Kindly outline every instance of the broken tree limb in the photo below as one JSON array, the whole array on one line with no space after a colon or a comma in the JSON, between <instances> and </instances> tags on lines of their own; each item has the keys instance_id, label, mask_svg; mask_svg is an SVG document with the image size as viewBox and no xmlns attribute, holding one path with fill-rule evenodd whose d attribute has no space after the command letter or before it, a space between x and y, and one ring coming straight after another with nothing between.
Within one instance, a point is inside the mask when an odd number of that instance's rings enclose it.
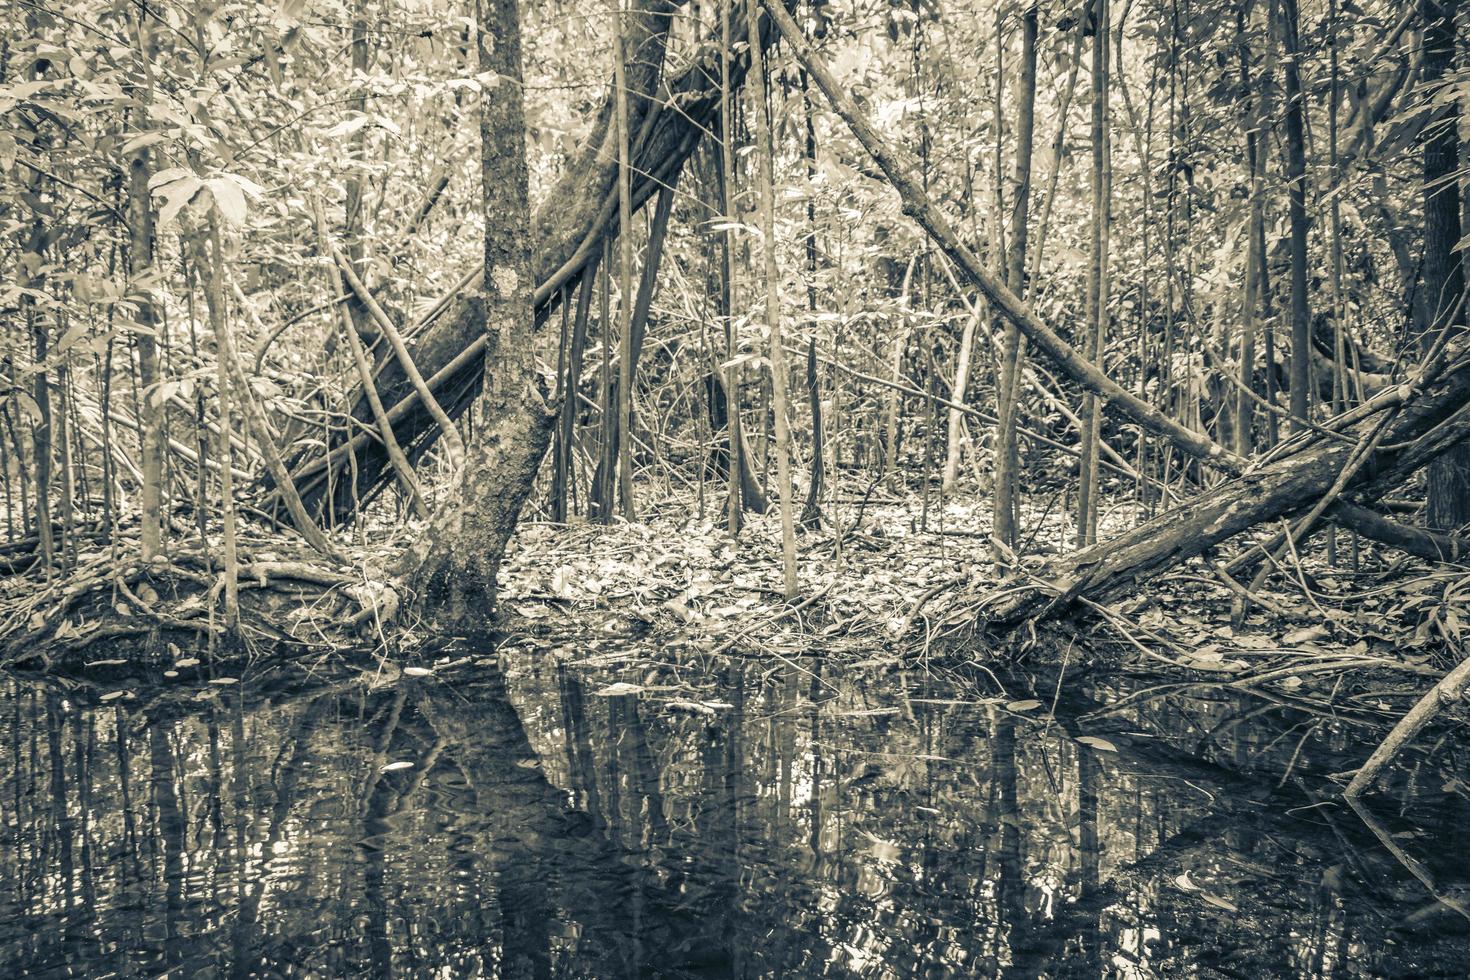
<instances>
[{"instance_id":1,"label":"broken tree limb","mask_svg":"<svg viewBox=\"0 0 1470 980\"><path fill-rule=\"evenodd\" d=\"M252 432L272 477L276 480L284 502L298 531L312 548L325 557L340 564L346 564L346 556L316 524L306 512L298 493L273 440L258 398L254 396L247 377L241 367L228 321L222 321L223 329L218 331L217 340L221 362L240 391L242 410L248 431Z\"/></svg>"},{"instance_id":2,"label":"broken tree limb","mask_svg":"<svg viewBox=\"0 0 1470 980\"><path fill-rule=\"evenodd\" d=\"M325 237L325 222L319 221L323 244L337 264L342 275L388 341L400 367L408 378L416 394L440 429L445 440L452 469L457 471L463 464L465 453L464 443L453 423L440 405L425 381L396 326L376 302L354 271L350 262L329 238Z\"/></svg>"},{"instance_id":3,"label":"broken tree limb","mask_svg":"<svg viewBox=\"0 0 1470 980\"><path fill-rule=\"evenodd\" d=\"M391 423L372 382L371 370L361 341L354 330L344 307L338 306L337 312L365 394L369 402L380 438L399 481L409 497L416 515L421 519L428 519L429 513L421 488L411 467L396 440Z\"/></svg>"},{"instance_id":4,"label":"broken tree limb","mask_svg":"<svg viewBox=\"0 0 1470 980\"><path fill-rule=\"evenodd\" d=\"M1399 523L1366 507L1339 500L1328 509L1326 516L1334 522L1378 542L1427 560L1439 562L1463 562L1470 553L1470 540L1451 534L1443 534Z\"/></svg>"},{"instance_id":5,"label":"broken tree limb","mask_svg":"<svg viewBox=\"0 0 1470 980\"><path fill-rule=\"evenodd\" d=\"M846 89L837 81L783 5L775 0L761 0L776 28L854 134L885 174L889 183L898 192L904 212L919 223L939 247L955 263L1000 313L1057 363L1072 380L1120 413L1185 453L1232 474L1243 470L1245 461L1206 436L1190 430L1117 384L1045 323L967 248L913 175L919 171L907 151L883 140Z\"/></svg>"},{"instance_id":6,"label":"broken tree limb","mask_svg":"<svg viewBox=\"0 0 1470 980\"><path fill-rule=\"evenodd\" d=\"M1458 700L1470 686L1470 657L1466 657L1410 709L1357 772L1343 794L1351 800L1360 795L1374 784L1383 768L1437 715L1444 705Z\"/></svg>"}]
</instances>

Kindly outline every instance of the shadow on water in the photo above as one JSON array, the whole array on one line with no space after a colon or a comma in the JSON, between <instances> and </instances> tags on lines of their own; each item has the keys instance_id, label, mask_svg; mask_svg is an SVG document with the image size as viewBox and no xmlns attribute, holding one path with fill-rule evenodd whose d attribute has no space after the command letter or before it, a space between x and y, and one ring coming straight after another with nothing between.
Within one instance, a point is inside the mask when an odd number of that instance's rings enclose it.
<instances>
[{"instance_id":1,"label":"shadow on water","mask_svg":"<svg viewBox=\"0 0 1470 980\"><path fill-rule=\"evenodd\" d=\"M702 703L665 689L623 694L605 676L541 657L509 671L316 687L286 696L251 684L176 690L143 708L85 697L54 683L0 679L0 976L756 977L765 976L1463 976L1470 971L1470 824L1463 751L1445 739L1399 773L1395 805L1383 802L1366 818L1312 793L1361 754L1364 734L1344 718L1212 689L1177 688L1141 698L1125 681L1069 678L1054 718L1045 684L1037 705L1013 711L956 688L933 690L878 673L733 662Z\"/></svg>"}]
</instances>

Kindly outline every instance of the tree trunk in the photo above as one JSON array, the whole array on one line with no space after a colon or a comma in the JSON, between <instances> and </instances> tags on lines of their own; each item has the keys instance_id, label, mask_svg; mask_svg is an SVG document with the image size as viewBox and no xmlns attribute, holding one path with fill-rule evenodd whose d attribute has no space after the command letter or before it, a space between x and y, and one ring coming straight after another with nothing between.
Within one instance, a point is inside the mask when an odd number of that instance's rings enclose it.
<instances>
[{"instance_id":1,"label":"tree trunk","mask_svg":"<svg viewBox=\"0 0 1470 980\"><path fill-rule=\"evenodd\" d=\"M1432 112L1424 131L1423 178L1425 221L1423 263L1421 345L1427 349L1444 330L1459 333L1466 327L1464 267L1455 248L1461 237L1460 197L1458 176L1458 99L1443 98ZM1428 525L1452 530L1470 521L1470 446L1461 446L1435 461L1428 469ZM1421 0L1421 11L1425 32L1424 83L1433 92L1454 67L1456 0Z\"/></svg>"},{"instance_id":2,"label":"tree trunk","mask_svg":"<svg viewBox=\"0 0 1470 980\"><path fill-rule=\"evenodd\" d=\"M1312 357L1307 262L1307 241L1309 222L1306 210L1306 173L1304 119L1305 107L1300 78L1297 0L1281 0L1280 14L1283 50L1286 103L1285 119L1290 230L1291 334L1290 406L1294 431L1303 430L1310 411L1310 366Z\"/></svg>"},{"instance_id":3,"label":"tree trunk","mask_svg":"<svg viewBox=\"0 0 1470 980\"><path fill-rule=\"evenodd\" d=\"M634 520L636 512L632 475L632 409L635 359L632 323L633 239L631 193L631 151L629 127L628 95L626 87L626 35L622 0L612 0L615 23L613 52L618 154L617 192L619 212L619 329L620 351L614 438L621 516L628 521ZM660 194L661 205L666 195Z\"/></svg>"},{"instance_id":4,"label":"tree trunk","mask_svg":"<svg viewBox=\"0 0 1470 980\"><path fill-rule=\"evenodd\" d=\"M1107 247L1108 197L1107 174L1108 142L1108 68L1107 43L1110 36L1110 7L1107 0L1094 0L1093 9L1096 18L1091 70L1092 90L1091 120L1092 164L1091 178L1092 222L1086 322L1087 339L1083 346L1083 357L1100 366L1105 349L1107 316ZM1080 459L1078 485L1077 545L1082 548L1095 543L1099 507L1096 500L1098 443L1100 438L1100 414L1095 393L1089 392L1085 394L1081 413L1082 427L1082 454Z\"/></svg>"},{"instance_id":5,"label":"tree trunk","mask_svg":"<svg viewBox=\"0 0 1470 980\"><path fill-rule=\"evenodd\" d=\"M1236 453L1248 457L1254 450L1254 370L1256 358L1258 295L1260 280L1256 267L1265 259L1258 249L1258 242L1264 240L1262 229L1264 218L1264 169L1265 141L1261 138L1263 114L1259 90L1252 83L1246 28L1249 19L1243 11L1237 15L1237 28L1241 39L1239 53L1243 96L1248 100L1244 118L1247 164L1249 172L1249 217L1246 229L1246 255L1243 279L1239 377L1240 389L1237 393L1235 443Z\"/></svg>"},{"instance_id":6,"label":"tree trunk","mask_svg":"<svg viewBox=\"0 0 1470 980\"><path fill-rule=\"evenodd\" d=\"M522 91L521 46L517 0L481 0L478 6L479 70L509 81L484 91L481 97L482 186L485 218L484 286L478 299L488 339L483 396L477 402L478 418L457 487L436 514L424 538L405 557L405 566L423 604L443 609L450 622L463 626L486 622L494 611L497 570L552 434L556 413L546 405L535 375L530 242L524 232L530 221Z\"/></svg>"},{"instance_id":7,"label":"tree trunk","mask_svg":"<svg viewBox=\"0 0 1470 980\"><path fill-rule=\"evenodd\" d=\"M955 369L951 401L964 405L968 389L975 334L981 318L978 308L968 316L962 331ZM954 492L963 449L964 435L963 413L958 408L949 408L948 416L946 459L942 476L942 491L947 494ZM1001 483L1004 455L1000 454L996 460L995 517L996 536L1001 538ZM1007 433L1006 416L1001 414L998 429L1003 444ZM1007 390L1006 382L1002 380L1002 391Z\"/></svg>"},{"instance_id":8,"label":"tree trunk","mask_svg":"<svg viewBox=\"0 0 1470 980\"><path fill-rule=\"evenodd\" d=\"M1025 277L1033 145L1037 66L1038 11L1034 4L1023 15L1022 64L1017 111L1015 176L1007 268L1007 286L1019 297L1026 297ZM1015 323L1007 321L1002 346L998 434L993 510L993 535L1010 549L1016 545L1015 487L1018 465L1016 424L1022 362L1021 335ZM958 413L951 412L951 459L957 464L954 435L958 427ZM973 318L966 328L967 339L973 335ZM963 389L956 391L955 400L964 401ZM962 359L968 359L967 344L962 344ZM947 461L946 484L953 482Z\"/></svg>"},{"instance_id":9,"label":"tree trunk","mask_svg":"<svg viewBox=\"0 0 1470 980\"><path fill-rule=\"evenodd\" d=\"M140 465L143 477L141 492L141 558L146 564L161 552L163 543L162 497L163 475L163 406L155 400L153 388L159 383L158 344L153 332L157 321L150 288L132 290L137 304L135 318L138 324L139 379L144 390L142 402ZM154 260L154 211L148 184L150 173L149 148L144 146L129 154L127 196L128 270L131 279L142 279L151 273ZM147 62L151 55L151 26L147 14L139 13L136 32L140 58ZM151 103L151 92L134 92L134 97L144 105ZM151 72L145 70L144 79L151 78Z\"/></svg>"},{"instance_id":10,"label":"tree trunk","mask_svg":"<svg viewBox=\"0 0 1470 980\"><path fill-rule=\"evenodd\" d=\"M783 590L786 600L794 599L798 588L790 462L791 453L788 402L789 374L783 340L779 291L780 284L775 227L774 144L768 101L765 69L760 49L752 46L750 75L754 100L755 137L759 156L760 215L765 286L765 314L769 337L770 364L776 452L779 513L781 528L783 565ZM748 6L749 36L759 35L759 6Z\"/></svg>"}]
</instances>

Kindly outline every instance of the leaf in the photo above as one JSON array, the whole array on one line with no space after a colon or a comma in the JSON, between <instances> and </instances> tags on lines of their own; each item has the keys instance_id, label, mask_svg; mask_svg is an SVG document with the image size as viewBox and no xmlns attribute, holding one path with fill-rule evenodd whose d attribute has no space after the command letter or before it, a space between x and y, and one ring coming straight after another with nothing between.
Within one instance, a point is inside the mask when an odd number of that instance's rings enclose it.
<instances>
[{"instance_id":1,"label":"leaf","mask_svg":"<svg viewBox=\"0 0 1470 980\"><path fill-rule=\"evenodd\" d=\"M1186 870L1174 879L1175 885L1186 892L1190 892L1201 891L1200 886L1196 885L1189 877L1189 872Z\"/></svg>"},{"instance_id":2,"label":"leaf","mask_svg":"<svg viewBox=\"0 0 1470 980\"><path fill-rule=\"evenodd\" d=\"M83 337L87 334L90 326L87 321L78 321L71 326L53 348L53 355L64 353L72 347Z\"/></svg>"},{"instance_id":3,"label":"leaf","mask_svg":"<svg viewBox=\"0 0 1470 980\"><path fill-rule=\"evenodd\" d=\"M189 173L189 176L159 185L165 202L159 211L159 229L163 228L187 205L191 202L204 184L196 177Z\"/></svg>"},{"instance_id":4,"label":"leaf","mask_svg":"<svg viewBox=\"0 0 1470 980\"><path fill-rule=\"evenodd\" d=\"M433 669L415 666L411 666L403 669L403 674L407 676L416 677L432 676L434 673Z\"/></svg>"},{"instance_id":5,"label":"leaf","mask_svg":"<svg viewBox=\"0 0 1470 980\"><path fill-rule=\"evenodd\" d=\"M1012 702L1007 705L1008 710L1018 712L1024 712L1033 710L1041 706L1041 701L1033 699L1026 699Z\"/></svg>"},{"instance_id":6,"label":"leaf","mask_svg":"<svg viewBox=\"0 0 1470 980\"><path fill-rule=\"evenodd\" d=\"M1239 912L1238 906L1223 898L1216 896L1202 893L1201 898L1206 904L1231 912Z\"/></svg>"},{"instance_id":7,"label":"leaf","mask_svg":"<svg viewBox=\"0 0 1470 980\"><path fill-rule=\"evenodd\" d=\"M1294 646L1324 638L1328 635L1328 631L1320 624L1291 631L1283 637L1283 645Z\"/></svg>"},{"instance_id":8,"label":"leaf","mask_svg":"<svg viewBox=\"0 0 1470 980\"><path fill-rule=\"evenodd\" d=\"M382 766L379 770L380 773L386 773L411 768L416 764L409 761L396 761Z\"/></svg>"},{"instance_id":9,"label":"leaf","mask_svg":"<svg viewBox=\"0 0 1470 980\"><path fill-rule=\"evenodd\" d=\"M328 139L339 139L350 135L362 129L372 119L368 115L358 114L339 122L322 133L322 137Z\"/></svg>"},{"instance_id":10,"label":"leaf","mask_svg":"<svg viewBox=\"0 0 1470 980\"><path fill-rule=\"evenodd\" d=\"M111 691L104 694L99 698L100 701L105 702L111 701L123 697L125 692L118 690L116 691Z\"/></svg>"},{"instance_id":11,"label":"leaf","mask_svg":"<svg viewBox=\"0 0 1470 980\"><path fill-rule=\"evenodd\" d=\"M620 696L641 693L644 689L641 685L624 682L615 682L595 692L595 696Z\"/></svg>"},{"instance_id":12,"label":"leaf","mask_svg":"<svg viewBox=\"0 0 1470 980\"><path fill-rule=\"evenodd\" d=\"M213 685L224 686L234 685L238 683L238 678L230 677L221 677L210 680L209 683Z\"/></svg>"},{"instance_id":13,"label":"leaf","mask_svg":"<svg viewBox=\"0 0 1470 980\"><path fill-rule=\"evenodd\" d=\"M239 227L244 225L248 213L244 194L240 185L227 176L210 178L207 182L218 211L232 226Z\"/></svg>"},{"instance_id":14,"label":"leaf","mask_svg":"<svg viewBox=\"0 0 1470 980\"><path fill-rule=\"evenodd\" d=\"M154 174L148 181L148 187L150 191L155 192L166 185L181 180L195 177L194 172L187 168L175 167L177 168L169 168Z\"/></svg>"},{"instance_id":15,"label":"leaf","mask_svg":"<svg viewBox=\"0 0 1470 980\"><path fill-rule=\"evenodd\" d=\"M198 666L201 661L197 658L190 657L177 660L174 666L177 668L188 668Z\"/></svg>"},{"instance_id":16,"label":"leaf","mask_svg":"<svg viewBox=\"0 0 1470 980\"><path fill-rule=\"evenodd\" d=\"M1117 748L1115 744L1108 740L1100 737L1092 736L1080 736L1076 738L1077 742L1091 747L1098 750L1108 752L1118 752Z\"/></svg>"},{"instance_id":17,"label":"leaf","mask_svg":"<svg viewBox=\"0 0 1470 980\"><path fill-rule=\"evenodd\" d=\"M39 421L41 414L39 406L31 395L21 390L17 389L12 392L12 396L15 400L22 414L30 421L34 422Z\"/></svg>"},{"instance_id":18,"label":"leaf","mask_svg":"<svg viewBox=\"0 0 1470 980\"><path fill-rule=\"evenodd\" d=\"M715 710L706 704L698 702L676 699L666 703L665 708L670 711L708 716L715 716Z\"/></svg>"}]
</instances>

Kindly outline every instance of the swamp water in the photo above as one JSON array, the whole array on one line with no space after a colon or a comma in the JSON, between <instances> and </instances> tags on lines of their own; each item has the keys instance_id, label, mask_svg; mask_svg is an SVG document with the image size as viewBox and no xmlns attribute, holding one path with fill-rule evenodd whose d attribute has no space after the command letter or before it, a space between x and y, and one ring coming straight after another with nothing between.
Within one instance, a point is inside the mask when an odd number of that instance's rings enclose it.
<instances>
[{"instance_id":1,"label":"swamp water","mask_svg":"<svg viewBox=\"0 0 1470 980\"><path fill-rule=\"evenodd\" d=\"M0 977L831 977L1470 976L1470 761L1454 737L1428 741L1366 818L1320 796L1324 775L1360 762L1376 732L1337 715L1216 688L1161 688L1142 697L1124 679L1069 675L1052 718L1054 682L1006 678L1006 700L884 672L748 660L720 667L720 683L696 693L678 686L679 672L560 665L548 654L469 666L441 677L372 674L345 678L248 670L238 683L127 687L0 679Z\"/></svg>"}]
</instances>

